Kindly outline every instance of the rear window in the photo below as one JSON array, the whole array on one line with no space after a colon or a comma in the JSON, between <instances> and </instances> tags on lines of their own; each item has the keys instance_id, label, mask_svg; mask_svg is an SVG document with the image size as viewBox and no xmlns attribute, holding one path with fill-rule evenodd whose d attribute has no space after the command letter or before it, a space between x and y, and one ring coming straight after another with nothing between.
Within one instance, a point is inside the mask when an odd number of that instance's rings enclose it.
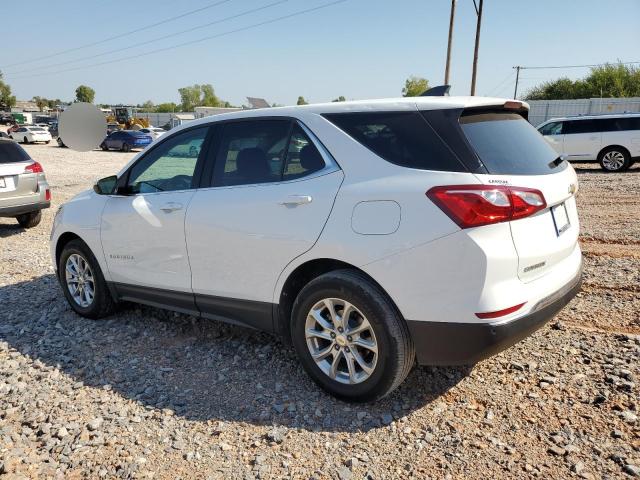
<instances>
[{"instance_id":1,"label":"rear window","mask_svg":"<svg viewBox=\"0 0 640 480\"><path fill-rule=\"evenodd\" d=\"M5 163L12 163L26 161L30 161L30 158L26 151L22 147L16 143L12 141L0 141L0 164Z\"/></svg>"},{"instance_id":2,"label":"rear window","mask_svg":"<svg viewBox=\"0 0 640 480\"><path fill-rule=\"evenodd\" d=\"M559 154L551 148L535 128L519 114L502 112L490 113L480 113L470 112L462 115L459 120L462 131L489 173L501 175L537 175L557 172L560 167L565 168L566 162L555 162Z\"/></svg>"},{"instance_id":3,"label":"rear window","mask_svg":"<svg viewBox=\"0 0 640 480\"><path fill-rule=\"evenodd\" d=\"M323 116L357 141L388 162L401 166L424 170L449 171L461 172L467 170L425 120L420 113L416 112L376 112L327 114Z\"/></svg>"}]
</instances>

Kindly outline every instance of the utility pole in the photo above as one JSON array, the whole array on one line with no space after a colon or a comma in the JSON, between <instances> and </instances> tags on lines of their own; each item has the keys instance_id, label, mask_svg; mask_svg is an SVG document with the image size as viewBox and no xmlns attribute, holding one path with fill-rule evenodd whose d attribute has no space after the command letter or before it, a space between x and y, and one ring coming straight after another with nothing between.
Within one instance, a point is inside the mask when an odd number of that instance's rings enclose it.
<instances>
[{"instance_id":1,"label":"utility pole","mask_svg":"<svg viewBox=\"0 0 640 480\"><path fill-rule=\"evenodd\" d=\"M512 68L515 68L516 70L516 76L514 93L513 98L515 99L517 98L517 94L519 79L519 74L520 70L524 67L520 66L516 66Z\"/></svg>"},{"instance_id":2,"label":"utility pole","mask_svg":"<svg viewBox=\"0 0 640 480\"><path fill-rule=\"evenodd\" d=\"M446 85L449 85L451 53L453 34L453 30L455 14L456 4L456 0L451 0L451 8L449 30L448 37L448 41L446 63L444 83Z\"/></svg>"},{"instance_id":3,"label":"utility pole","mask_svg":"<svg viewBox=\"0 0 640 480\"><path fill-rule=\"evenodd\" d=\"M471 86L471 96L475 95L477 68L478 54L480 38L480 34L482 17L483 4L483 0L479 0L479 7L476 7L477 19L477 24L475 42L474 56L473 63L472 79ZM475 0L474 1L474 8L476 5Z\"/></svg>"}]
</instances>

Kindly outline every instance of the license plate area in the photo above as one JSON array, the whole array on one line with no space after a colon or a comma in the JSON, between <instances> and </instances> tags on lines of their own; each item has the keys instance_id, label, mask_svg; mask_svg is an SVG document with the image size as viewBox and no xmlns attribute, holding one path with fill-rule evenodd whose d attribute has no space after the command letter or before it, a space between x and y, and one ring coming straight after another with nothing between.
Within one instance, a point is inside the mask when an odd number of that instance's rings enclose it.
<instances>
[{"instance_id":1,"label":"license plate area","mask_svg":"<svg viewBox=\"0 0 640 480\"><path fill-rule=\"evenodd\" d=\"M570 222L566 206L564 202L551 208L552 217L554 224L555 230L558 237L570 228Z\"/></svg>"}]
</instances>

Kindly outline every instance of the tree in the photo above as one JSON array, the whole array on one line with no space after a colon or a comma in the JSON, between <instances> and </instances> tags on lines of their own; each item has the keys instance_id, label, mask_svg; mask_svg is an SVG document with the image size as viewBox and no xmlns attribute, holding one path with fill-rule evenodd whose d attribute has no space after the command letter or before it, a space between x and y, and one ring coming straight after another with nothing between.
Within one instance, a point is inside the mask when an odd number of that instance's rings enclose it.
<instances>
[{"instance_id":1,"label":"tree","mask_svg":"<svg viewBox=\"0 0 640 480\"><path fill-rule=\"evenodd\" d=\"M16 104L16 97L11 94L11 89L9 85L3 81L3 75L0 71L0 108L9 110L13 106Z\"/></svg>"},{"instance_id":2,"label":"tree","mask_svg":"<svg viewBox=\"0 0 640 480\"><path fill-rule=\"evenodd\" d=\"M303 96L299 96L297 100L297 105L307 105L308 103L304 98Z\"/></svg>"},{"instance_id":3,"label":"tree","mask_svg":"<svg viewBox=\"0 0 640 480\"><path fill-rule=\"evenodd\" d=\"M49 108L49 102L46 98L38 96L34 96L32 99L32 102L36 103L36 104L41 112L42 111L46 108Z\"/></svg>"},{"instance_id":4,"label":"tree","mask_svg":"<svg viewBox=\"0 0 640 480\"><path fill-rule=\"evenodd\" d=\"M201 106L216 107L221 106L221 101L215 94L213 86L210 84L201 85L202 99L200 105Z\"/></svg>"},{"instance_id":5,"label":"tree","mask_svg":"<svg viewBox=\"0 0 640 480\"><path fill-rule=\"evenodd\" d=\"M401 92L404 97L414 97L419 96L425 91L429 89L429 84L427 79L420 77L415 76L411 76L405 81L405 85Z\"/></svg>"},{"instance_id":6,"label":"tree","mask_svg":"<svg viewBox=\"0 0 640 480\"><path fill-rule=\"evenodd\" d=\"M605 97L629 97L640 96L640 68L619 64L606 64L591 68L590 74L584 78L573 81L567 77L545 82L529 90L523 97L527 100L554 100Z\"/></svg>"},{"instance_id":7,"label":"tree","mask_svg":"<svg viewBox=\"0 0 640 480\"><path fill-rule=\"evenodd\" d=\"M346 101L346 98L343 96L339 96L339 97L331 101L334 102L342 102Z\"/></svg>"},{"instance_id":8,"label":"tree","mask_svg":"<svg viewBox=\"0 0 640 480\"><path fill-rule=\"evenodd\" d=\"M158 113L171 113L180 110L178 105L172 102L168 102L170 103L164 103L158 104L155 108L155 112Z\"/></svg>"},{"instance_id":9,"label":"tree","mask_svg":"<svg viewBox=\"0 0 640 480\"><path fill-rule=\"evenodd\" d=\"M92 88L85 85L81 85L75 89L75 94L76 96L75 101L80 102L93 103L95 96L95 92Z\"/></svg>"},{"instance_id":10,"label":"tree","mask_svg":"<svg viewBox=\"0 0 640 480\"><path fill-rule=\"evenodd\" d=\"M155 112L156 108L154 104L151 100L148 100L138 107L145 112Z\"/></svg>"},{"instance_id":11,"label":"tree","mask_svg":"<svg viewBox=\"0 0 640 480\"><path fill-rule=\"evenodd\" d=\"M216 96L213 86L210 84L195 84L195 85L185 87L178 89L180 95L182 111L193 111L195 107L199 106L218 107L230 106L229 102L225 102Z\"/></svg>"}]
</instances>

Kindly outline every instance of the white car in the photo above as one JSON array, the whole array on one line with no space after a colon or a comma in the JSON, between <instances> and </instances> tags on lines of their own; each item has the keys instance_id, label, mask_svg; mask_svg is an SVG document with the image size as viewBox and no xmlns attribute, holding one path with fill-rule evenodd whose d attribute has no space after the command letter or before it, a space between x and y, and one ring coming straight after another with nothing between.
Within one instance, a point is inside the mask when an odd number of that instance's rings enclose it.
<instances>
[{"instance_id":1,"label":"white car","mask_svg":"<svg viewBox=\"0 0 640 480\"><path fill-rule=\"evenodd\" d=\"M573 168L559 157L527 121L528 104L482 97L422 97L241 111L200 119L175 129L135 157L118 174L103 179L62 206L54 219L50 250L62 289L71 307L82 316L97 318L109 315L119 301L132 301L277 333L292 343L305 369L320 386L338 397L363 402L387 395L402 382L414 364L445 365L472 364L505 349L545 324L574 296L580 287L582 258L578 242L579 225L575 197L578 182Z\"/></svg>"},{"instance_id":2,"label":"white car","mask_svg":"<svg viewBox=\"0 0 640 480\"><path fill-rule=\"evenodd\" d=\"M15 131L10 134L10 137L18 142L27 143L43 142L48 144L52 139L50 132L46 129L42 127L34 126L22 126Z\"/></svg>"},{"instance_id":3,"label":"white car","mask_svg":"<svg viewBox=\"0 0 640 480\"><path fill-rule=\"evenodd\" d=\"M151 127L147 128L143 128L139 130L141 132L151 136L153 140L154 140L167 133L164 129L156 127Z\"/></svg>"},{"instance_id":4,"label":"white car","mask_svg":"<svg viewBox=\"0 0 640 480\"><path fill-rule=\"evenodd\" d=\"M537 127L540 132L548 142L558 153L566 156L568 161L598 161L603 169L607 171L623 171L629 168L640 156L640 114L609 114L605 115L555 118L543 123Z\"/></svg>"}]
</instances>

